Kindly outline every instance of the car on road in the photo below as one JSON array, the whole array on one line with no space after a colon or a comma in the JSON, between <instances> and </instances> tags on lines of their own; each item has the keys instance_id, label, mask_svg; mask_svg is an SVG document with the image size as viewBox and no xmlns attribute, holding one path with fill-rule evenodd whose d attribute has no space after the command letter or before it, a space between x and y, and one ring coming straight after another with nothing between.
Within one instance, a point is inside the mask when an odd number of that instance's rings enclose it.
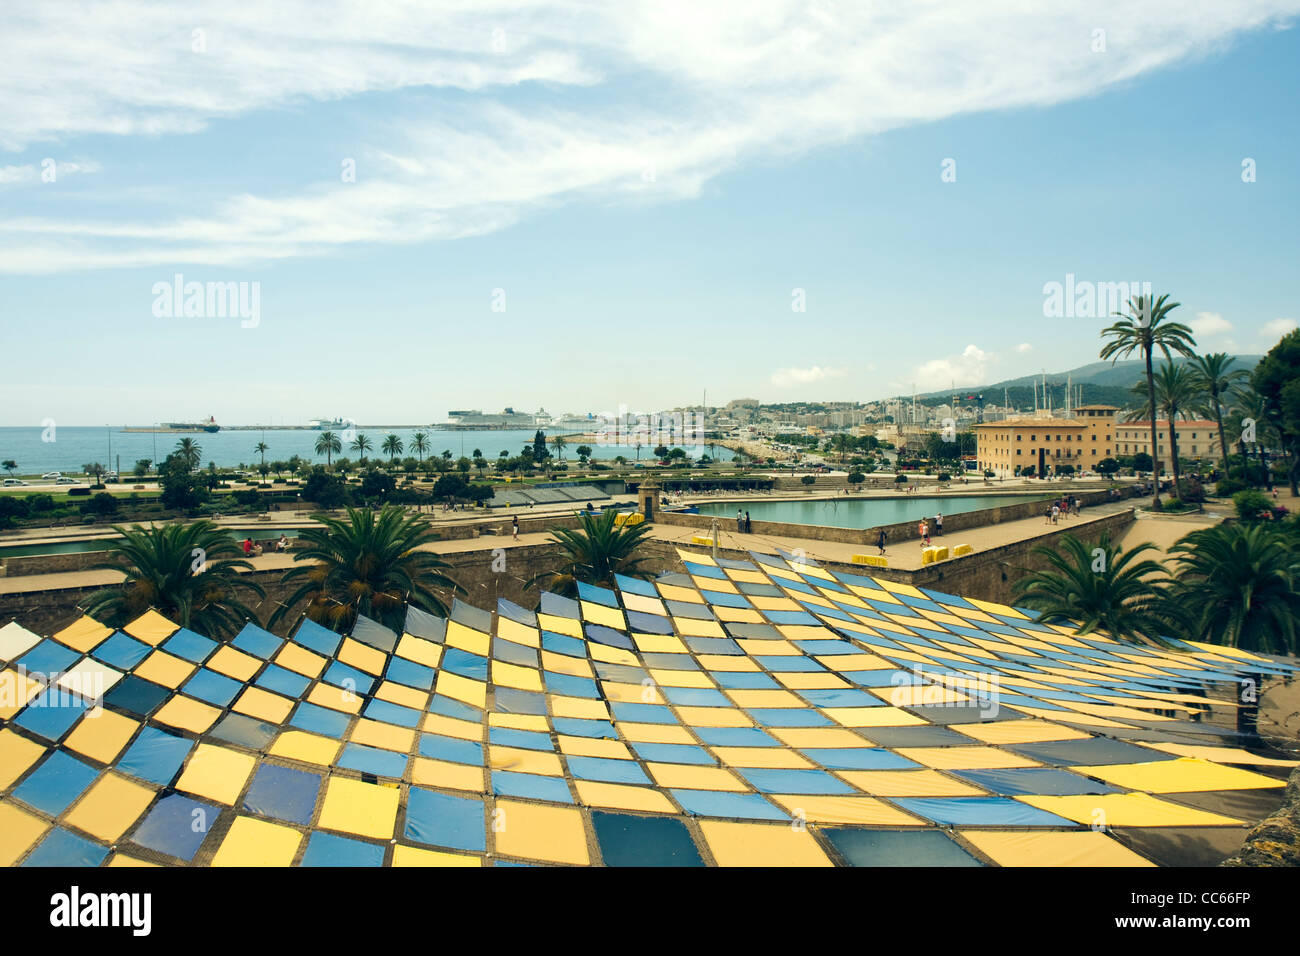
<instances>
[{"instance_id":1,"label":"car on road","mask_svg":"<svg viewBox=\"0 0 1300 956\"><path fill-rule=\"evenodd\" d=\"M81 483L76 479L71 477L61 476L55 480L55 484L76 484Z\"/></svg>"},{"instance_id":2,"label":"car on road","mask_svg":"<svg viewBox=\"0 0 1300 956\"><path fill-rule=\"evenodd\" d=\"M14 478L7 478L3 480L3 486L6 487L27 486L29 482Z\"/></svg>"},{"instance_id":3,"label":"car on road","mask_svg":"<svg viewBox=\"0 0 1300 956\"><path fill-rule=\"evenodd\" d=\"M40 476L44 479L55 480L62 477L61 473L56 471L56 472L47 473Z\"/></svg>"}]
</instances>

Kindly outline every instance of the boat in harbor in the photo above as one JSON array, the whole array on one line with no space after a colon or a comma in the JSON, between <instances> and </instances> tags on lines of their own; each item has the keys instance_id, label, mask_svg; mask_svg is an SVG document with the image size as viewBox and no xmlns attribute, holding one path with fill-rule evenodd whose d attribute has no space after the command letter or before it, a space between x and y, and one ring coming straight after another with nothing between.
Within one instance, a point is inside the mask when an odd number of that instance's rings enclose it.
<instances>
[{"instance_id":1,"label":"boat in harbor","mask_svg":"<svg viewBox=\"0 0 1300 956\"><path fill-rule=\"evenodd\" d=\"M122 431L136 433L195 433L199 432L214 433L220 431L220 426L215 422L215 418L210 416L207 420L196 422L168 422L145 426L125 426Z\"/></svg>"}]
</instances>

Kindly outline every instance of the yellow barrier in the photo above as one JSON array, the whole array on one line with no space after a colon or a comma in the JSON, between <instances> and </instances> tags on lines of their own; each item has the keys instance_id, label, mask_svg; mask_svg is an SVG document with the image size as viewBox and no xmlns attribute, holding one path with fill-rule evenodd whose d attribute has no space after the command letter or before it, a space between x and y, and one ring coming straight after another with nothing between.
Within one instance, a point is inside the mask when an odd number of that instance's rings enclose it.
<instances>
[{"instance_id":1,"label":"yellow barrier","mask_svg":"<svg viewBox=\"0 0 1300 956\"><path fill-rule=\"evenodd\" d=\"M953 546L952 555L954 557L973 553L972 547L968 544L958 544Z\"/></svg>"},{"instance_id":2,"label":"yellow barrier","mask_svg":"<svg viewBox=\"0 0 1300 956\"><path fill-rule=\"evenodd\" d=\"M620 513L615 516L615 525L620 526L629 525L634 526L644 522L645 519L643 514L639 512L632 512L628 513Z\"/></svg>"},{"instance_id":3,"label":"yellow barrier","mask_svg":"<svg viewBox=\"0 0 1300 956\"><path fill-rule=\"evenodd\" d=\"M884 556L879 555L853 554L851 563L884 568L888 568L888 559Z\"/></svg>"},{"instance_id":4,"label":"yellow barrier","mask_svg":"<svg viewBox=\"0 0 1300 956\"><path fill-rule=\"evenodd\" d=\"M940 562L950 557L946 546L931 546L922 550L922 564L925 565Z\"/></svg>"},{"instance_id":5,"label":"yellow barrier","mask_svg":"<svg viewBox=\"0 0 1300 956\"><path fill-rule=\"evenodd\" d=\"M710 537L697 535L691 538L693 544L708 546L713 546L714 540Z\"/></svg>"},{"instance_id":6,"label":"yellow barrier","mask_svg":"<svg viewBox=\"0 0 1300 956\"><path fill-rule=\"evenodd\" d=\"M946 546L934 546L935 554L935 562L946 560L949 556L949 548Z\"/></svg>"}]
</instances>

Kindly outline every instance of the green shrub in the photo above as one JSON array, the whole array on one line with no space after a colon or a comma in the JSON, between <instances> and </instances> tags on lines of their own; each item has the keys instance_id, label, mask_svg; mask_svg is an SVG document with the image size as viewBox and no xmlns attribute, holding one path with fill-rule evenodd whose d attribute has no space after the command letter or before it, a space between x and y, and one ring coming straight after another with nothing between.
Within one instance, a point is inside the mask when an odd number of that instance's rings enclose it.
<instances>
[{"instance_id":1,"label":"green shrub","mask_svg":"<svg viewBox=\"0 0 1300 956\"><path fill-rule=\"evenodd\" d=\"M1206 500L1206 494L1203 485L1198 481L1194 479L1182 479L1179 484L1180 497L1185 503L1198 504Z\"/></svg>"},{"instance_id":2,"label":"green shrub","mask_svg":"<svg viewBox=\"0 0 1300 956\"><path fill-rule=\"evenodd\" d=\"M96 495L82 506L83 513L90 515L99 515L104 516L116 514L120 506L117 498L110 493L102 492Z\"/></svg>"},{"instance_id":3,"label":"green shrub","mask_svg":"<svg viewBox=\"0 0 1300 956\"><path fill-rule=\"evenodd\" d=\"M1244 490L1235 493L1232 497L1239 519L1245 523L1251 523L1262 520L1267 520L1262 517L1266 513L1271 515L1273 508L1273 502L1268 496L1260 492L1252 490Z\"/></svg>"},{"instance_id":4,"label":"green shrub","mask_svg":"<svg viewBox=\"0 0 1300 956\"><path fill-rule=\"evenodd\" d=\"M1243 490L1247 490L1246 485L1240 479L1225 477L1219 479L1215 486L1214 494L1218 497L1230 497Z\"/></svg>"},{"instance_id":5,"label":"green shrub","mask_svg":"<svg viewBox=\"0 0 1300 956\"><path fill-rule=\"evenodd\" d=\"M26 496L26 501L30 512L34 514L42 512L48 512L54 510L54 501L52 496L48 494L34 494Z\"/></svg>"}]
</instances>

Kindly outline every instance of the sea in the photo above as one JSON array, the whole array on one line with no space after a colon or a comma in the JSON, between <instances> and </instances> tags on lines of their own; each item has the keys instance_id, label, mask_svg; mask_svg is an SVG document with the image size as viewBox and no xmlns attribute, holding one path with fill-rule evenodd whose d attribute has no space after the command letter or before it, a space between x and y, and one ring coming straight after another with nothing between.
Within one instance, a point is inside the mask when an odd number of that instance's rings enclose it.
<instances>
[{"instance_id":1,"label":"sea","mask_svg":"<svg viewBox=\"0 0 1300 956\"><path fill-rule=\"evenodd\" d=\"M200 447L202 467L213 461L219 468L254 467L262 460L255 447L261 441L267 445L266 462L284 461L293 456L325 464L325 456L315 454L315 443L322 432L311 429L257 429L225 428L215 433L177 433L127 432L118 427L50 426L0 427L0 459L16 462L15 476L33 476L55 471L73 475L82 474L84 464L99 463L122 474L130 474L137 460L161 461L176 448L181 438L190 438ZM453 458L472 457L475 448L492 461L503 451L516 456L525 445L531 446L537 430L442 431L429 429L357 426L355 433L369 437L373 448L367 455L373 460L387 458L379 448L388 433L398 434L406 450L398 457L419 457L409 450L412 434L419 429L426 432L434 457L450 450ZM635 447L589 442L595 459L610 460L622 454L631 462L638 458ZM565 460L577 460L578 432L547 432L547 440L562 433L568 442L563 451ZM346 439L341 456L355 462L359 455L348 447ZM708 453L705 447L684 447L693 458ZM640 451L641 460L651 460L654 450L644 444Z\"/></svg>"}]
</instances>

